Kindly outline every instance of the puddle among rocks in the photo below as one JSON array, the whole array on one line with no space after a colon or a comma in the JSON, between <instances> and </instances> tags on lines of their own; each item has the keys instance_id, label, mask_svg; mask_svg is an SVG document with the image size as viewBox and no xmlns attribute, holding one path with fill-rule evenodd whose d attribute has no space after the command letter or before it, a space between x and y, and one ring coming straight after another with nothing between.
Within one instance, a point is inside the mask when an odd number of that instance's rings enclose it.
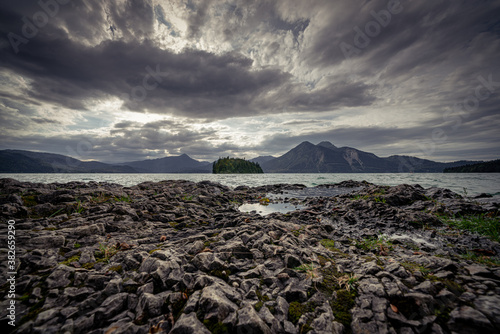
<instances>
[{"instance_id":1,"label":"puddle among rocks","mask_svg":"<svg viewBox=\"0 0 500 334\"><path fill-rule=\"evenodd\" d=\"M250 212L254 211L262 216L277 212L278 213L287 213L292 211L304 209L306 207L300 204L284 203L269 203L268 205L264 205L257 203L251 204L244 204L239 207L240 212Z\"/></svg>"},{"instance_id":2,"label":"puddle among rocks","mask_svg":"<svg viewBox=\"0 0 500 334\"><path fill-rule=\"evenodd\" d=\"M255 203L249 204L251 203L244 204L239 207L239 212L250 212L254 211L263 216L273 213L287 213L292 211L306 209L305 205L289 202L290 198L295 200L293 202L297 200L302 200L313 197L330 197L348 193L362 189L362 187L350 188L336 187L334 188L318 187L307 188L292 190L285 190L278 193L269 193L265 196L273 201L266 205Z\"/></svg>"}]
</instances>

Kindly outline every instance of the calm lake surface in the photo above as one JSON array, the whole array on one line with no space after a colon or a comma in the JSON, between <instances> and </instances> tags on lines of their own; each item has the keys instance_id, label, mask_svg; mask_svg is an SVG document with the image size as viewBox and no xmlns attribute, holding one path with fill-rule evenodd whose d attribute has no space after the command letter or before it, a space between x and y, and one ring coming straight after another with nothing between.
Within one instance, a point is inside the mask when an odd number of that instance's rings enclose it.
<instances>
[{"instance_id":1,"label":"calm lake surface","mask_svg":"<svg viewBox=\"0 0 500 334\"><path fill-rule=\"evenodd\" d=\"M482 193L488 193L492 195L500 195L500 173L459 173L455 174L431 173L422 173L414 174L406 173L364 174L360 173L304 174L174 174L51 174L0 174L0 178L11 178L23 181L46 183L58 182L63 183L74 181L89 181L117 183L126 186L132 186L145 181L178 180L188 180L196 182L208 180L220 183L233 188L240 185L253 186L284 183L301 184L311 187L321 184L336 183L346 180L366 181L380 185L418 184L425 188L432 187L441 187L450 189L462 195L466 192L469 197Z\"/></svg>"}]
</instances>

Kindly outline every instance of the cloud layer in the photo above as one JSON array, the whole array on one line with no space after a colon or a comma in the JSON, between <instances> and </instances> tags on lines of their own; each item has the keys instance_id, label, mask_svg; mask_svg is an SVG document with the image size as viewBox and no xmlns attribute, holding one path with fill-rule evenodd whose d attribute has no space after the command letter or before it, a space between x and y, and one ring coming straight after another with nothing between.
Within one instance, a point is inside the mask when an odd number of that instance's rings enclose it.
<instances>
[{"instance_id":1,"label":"cloud layer","mask_svg":"<svg viewBox=\"0 0 500 334\"><path fill-rule=\"evenodd\" d=\"M78 158L120 161L186 153L196 158L209 160L221 155L253 156L283 153L304 140L316 141L329 140L338 146L352 146L384 156L394 154L410 154L435 160L498 159L500 68L497 58L500 52L500 1L482 1L480 6L474 1L370 1L363 3L348 1L201 1L119 0L103 2L95 0L46 0L39 2L3 2L0 6L0 112L2 147L46 151L71 155Z\"/></svg>"}]
</instances>

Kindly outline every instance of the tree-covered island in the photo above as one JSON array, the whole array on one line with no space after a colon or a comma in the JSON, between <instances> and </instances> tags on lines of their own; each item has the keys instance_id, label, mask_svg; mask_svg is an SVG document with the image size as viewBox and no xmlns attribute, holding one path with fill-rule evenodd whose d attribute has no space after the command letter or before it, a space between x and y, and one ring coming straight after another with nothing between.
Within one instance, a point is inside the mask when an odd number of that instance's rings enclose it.
<instances>
[{"instance_id":1,"label":"tree-covered island","mask_svg":"<svg viewBox=\"0 0 500 334\"><path fill-rule=\"evenodd\" d=\"M263 173L263 171L259 164L244 159L236 158L231 158L228 157L224 158L220 158L213 163L213 174L220 174L243 173Z\"/></svg>"}]
</instances>

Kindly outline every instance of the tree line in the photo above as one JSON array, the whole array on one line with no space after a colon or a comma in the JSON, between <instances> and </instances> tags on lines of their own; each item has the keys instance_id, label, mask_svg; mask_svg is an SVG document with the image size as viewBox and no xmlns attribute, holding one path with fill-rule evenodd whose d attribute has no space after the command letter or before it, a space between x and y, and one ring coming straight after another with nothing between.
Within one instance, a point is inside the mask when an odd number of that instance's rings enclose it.
<instances>
[{"instance_id":1,"label":"tree line","mask_svg":"<svg viewBox=\"0 0 500 334\"><path fill-rule=\"evenodd\" d=\"M227 157L225 158L220 158L213 163L213 174L243 173L263 173L263 171L259 164L255 162L251 162L244 159Z\"/></svg>"}]
</instances>

